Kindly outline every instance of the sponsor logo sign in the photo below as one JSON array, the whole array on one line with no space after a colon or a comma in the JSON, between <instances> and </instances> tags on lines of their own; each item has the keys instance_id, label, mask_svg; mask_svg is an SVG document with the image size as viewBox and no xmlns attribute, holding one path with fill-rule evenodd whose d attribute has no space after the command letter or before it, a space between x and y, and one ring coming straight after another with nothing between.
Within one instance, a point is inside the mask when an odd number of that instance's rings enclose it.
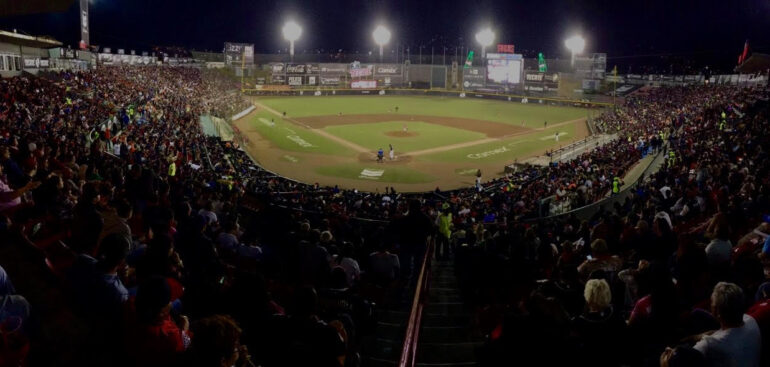
<instances>
[{"instance_id":1,"label":"sponsor logo sign","mask_svg":"<svg viewBox=\"0 0 770 367\"><path fill-rule=\"evenodd\" d=\"M288 85L293 86L298 86L302 85L302 77L300 76L289 76L288 79Z\"/></svg>"},{"instance_id":2,"label":"sponsor logo sign","mask_svg":"<svg viewBox=\"0 0 770 367\"><path fill-rule=\"evenodd\" d=\"M324 76L320 77L320 84L325 85L336 85L340 84L342 78L338 77L322 77Z\"/></svg>"},{"instance_id":3,"label":"sponsor logo sign","mask_svg":"<svg viewBox=\"0 0 770 367\"><path fill-rule=\"evenodd\" d=\"M350 69L350 76L355 78L356 77L360 77L371 76L372 74L372 69L371 65L367 66L358 68L354 68Z\"/></svg>"},{"instance_id":4,"label":"sponsor logo sign","mask_svg":"<svg viewBox=\"0 0 770 367\"><path fill-rule=\"evenodd\" d=\"M370 169L363 169L359 175L359 178L365 179L376 180L380 179L384 173L385 172L384 170Z\"/></svg>"},{"instance_id":5,"label":"sponsor logo sign","mask_svg":"<svg viewBox=\"0 0 770 367\"><path fill-rule=\"evenodd\" d=\"M286 73L289 74L305 74L306 72L306 66L308 65L302 64L289 64L287 65L286 66Z\"/></svg>"},{"instance_id":6,"label":"sponsor logo sign","mask_svg":"<svg viewBox=\"0 0 770 367\"><path fill-rule=\"evenodd\" d=\"M377 81L375 80L358 80L360 81L355 81L351 82L351 88L354 89L373 89L377 87Z\"/></svg>"},{"instance_id":7,"label":"sponsor logo sign","mask_svg":"<svg viewBox=\"0 0 770 367\"><path fill-rule=\"evenodd\" d=\"M346 64L320 64L320 72L323 74L344 74L348 73L348 65Z\"/></svg>"},{"instance_id":8,"label":"sponsor logo sign","mask_svg":"<svg viewBox=\"0 0 770 367\"><path fill-rule=\"evenodd\" d=\"M402 74L400 65L391 64L387 64L385 65L376 65L375 68L375 74L378 75L398 75Z\"/></svg>"},{"instance_id":9,"label":"sponsor logo sign","mask_svg":"<svg viewBox=\"0 0 770 367\"><path fill-rule=\"evenodd\" d=\"M315 147L314 145L308 142L299 136L297 135L289 135L286 137L290 140L291 140L300 146L304 148L310 148Z\"/></svg>"}]
</instances>

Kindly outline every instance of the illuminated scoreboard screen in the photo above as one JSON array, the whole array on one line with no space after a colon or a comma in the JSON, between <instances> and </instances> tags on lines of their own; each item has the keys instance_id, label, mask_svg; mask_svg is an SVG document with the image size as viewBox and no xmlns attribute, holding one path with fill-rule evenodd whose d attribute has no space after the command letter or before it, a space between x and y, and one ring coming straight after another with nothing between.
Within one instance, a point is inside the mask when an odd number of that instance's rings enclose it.
<instances>
[{"instance_id":1,"label":"illuminated scoreboard screen","mask_svg":"<svg viewBox=\"0 0 770 367\"><path fill-rule=\"evenodd\" d=\"M516 85L521 83L524 66L523 62L523 58L521 54L491 53L487 53L487 79L488 83L492 83L504 85Z\"/></svg>"}]
</instances>

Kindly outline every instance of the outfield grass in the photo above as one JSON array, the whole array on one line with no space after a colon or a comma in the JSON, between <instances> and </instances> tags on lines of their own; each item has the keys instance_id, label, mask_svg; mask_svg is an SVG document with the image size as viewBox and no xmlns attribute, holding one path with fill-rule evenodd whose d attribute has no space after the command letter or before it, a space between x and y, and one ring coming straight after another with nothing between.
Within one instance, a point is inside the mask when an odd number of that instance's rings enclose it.
<instances>
[{"instance_id":1,"label":"outfield grass","mask_svg":"<svg viewBox=\"0 0 770 367\"><path fill-rule=\"evenodd\" d=\"M383 164L344 164L340 165L323 166L316 168L316 172L324 176L363 180L386 183L404 183L408 184L415 183L425 183L435 181L436 178L419 171L405 167ZM377 171L383 171L381 176L366 178L361 177L364 170Z\"/></svg>"},{"instance_id":2,"label":"outfield grass","mask_svg":"<svg viewBox=\"0 0 770 367\"><path fill-rule=\"evenodd\" d=\"M306 96L304 97L260 97L258 101L280 112L287 112L289 117L300 117L345 114L380 114L393 112L395 107L399 107L399 114L425 115L468 118L505 123L520 126L523 121L527 127L543 127L544 120L551 124L586 117L586 109L557 106L546 106L533 103L526 104L486 99L448 97L420 96Z\"/></svg>"},{"instance_id":3,"label":"outfield grass","mask_svg":"<svg viewBox=\"0 0 770 367\"><path fill-rule=\"evenodd\" d=\"M525 157L540 153L546 149L557 148L561 145L568 145L575 136L575 124L569 124L521 136L514 137L490 143L481 144L417 157L421 161L431 162L474 163L507 162L513 161L516 157ZM554 134L559 131L559 142L555 142Z\"/></svg>"},{"instance_id":4,"label":"outfield grass","mask_svg":"<svg viewBox=\"0 0 770 367\"><path fill-rule=\"evenodd\" d=\"M267 112L258 112L253 118L251 122L261 136L270 141L279 148L284 150L332 155L345 156L355 155L355 152L344 146L317 134L312 131L300 126L295 125Z\"/></svg>"},{"instance_id":5,"label":"outfield grass","mask_svg":"<svg viewBox=\"0 0 770 367\"><path fill-rule=\"evenodd\" d=\"M369 148L374 151L381 147L385 152L387 157L388 144L393 144L396 154L449 145L486 138L486 135L481 133L417 121L392 121L388 122L328 126L324 128L328 132L346 140L353 142L361 146ZM389 132L401 132L405 124L408 128L408 132L418 134L410 137L397 137L385 135Z\"/></svg>"}]
</instances>

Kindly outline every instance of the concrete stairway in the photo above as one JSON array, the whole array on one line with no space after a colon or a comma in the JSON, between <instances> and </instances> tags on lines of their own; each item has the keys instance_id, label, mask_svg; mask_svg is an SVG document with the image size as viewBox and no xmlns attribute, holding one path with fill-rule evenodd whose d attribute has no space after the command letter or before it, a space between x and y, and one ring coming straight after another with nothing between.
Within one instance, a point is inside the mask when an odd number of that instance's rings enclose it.
<instances>
[{"instance_id":1,"label":"concrete stairway","mask_svg":"<svg viewBox=\"0 0 770 367\"><path fill-rule=\"evenodd\" d=\"M456 279L453 264L449 261L434 261L432 267L432 274L429 295L429 300L424 311L417 349L417 366L451 366L456 367L477 366L476 350L483 342L473 335L471 326L472 314L461 299L459 287Z\"/></svg>"}]
</instances>

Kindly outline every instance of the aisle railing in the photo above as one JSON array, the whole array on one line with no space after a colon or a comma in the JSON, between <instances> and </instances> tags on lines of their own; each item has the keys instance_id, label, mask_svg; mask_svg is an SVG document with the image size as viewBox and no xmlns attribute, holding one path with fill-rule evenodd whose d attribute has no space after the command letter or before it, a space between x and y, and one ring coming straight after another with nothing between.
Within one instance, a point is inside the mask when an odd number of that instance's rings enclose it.
<instances>
[{"instance_id":1,"label":"aisle railing","mask_svg":"<svg viewBox=\"0 0 770 367\"><path fill-rule=\"evenodd\" d=\"M423 310L428 298L427 297L430 285L431 271L431 260L433 251L434 243L433 239L429 239L417 280L414 297L407 326L403 347L399 362L399 367L411 367L416 365L417 346L419 339L419 334Z\"/></svg>"}]
</instances>

